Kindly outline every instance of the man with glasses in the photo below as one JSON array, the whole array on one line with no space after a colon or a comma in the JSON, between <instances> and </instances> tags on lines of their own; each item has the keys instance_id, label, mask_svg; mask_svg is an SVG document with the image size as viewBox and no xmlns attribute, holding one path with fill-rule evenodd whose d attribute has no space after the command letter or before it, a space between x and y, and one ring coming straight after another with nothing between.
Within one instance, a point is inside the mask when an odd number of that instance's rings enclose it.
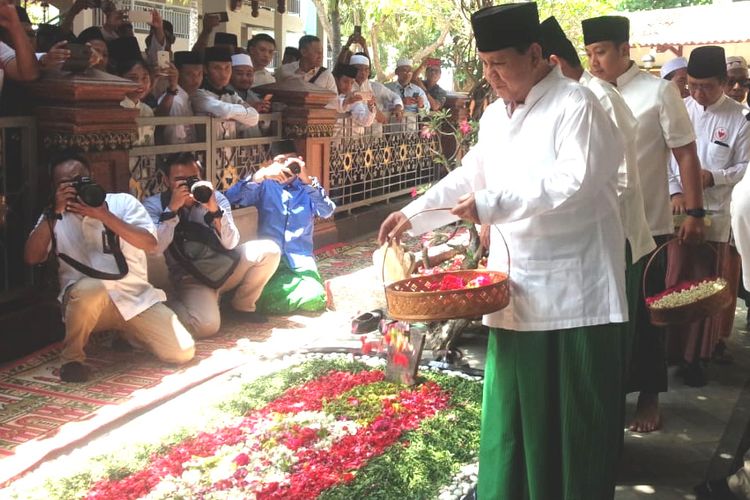
<instances>
[{"instance_id":1,"label":"man with glasses","mask_svg":"<svg viewBox=\"0 0 750 500\"><path fill-rule=\"evenodd\" d=\"M694 247L679 245L670 245L668 257L667 287L673 286L682 281L692 281L715 273L717 269L736 292L739 280L740 266L739 256L733 247L729 245L730 225L729 207L732 190L744 175L750 154L750 125L744 116L743 106L725 95L723 89L726 85L727 71L724 61L724 48L717 46L704 46L692 50L688 66L688 86L691 96L685 99L685 104L696 134L697 151L701 166L701 178L704 195L704 208L711 212L711 225L706 227L706 239L712 244ZM735 309L733 305L722 313L705 320L670 329L668 351L681 360L683 368L680 372L688 386L705 386L706 380L700 362L711 358L720 341L731 334ZM682 191L679 173L670 182L670 194L674 196ZM684 206L676 205L677 213L682 213Z\"/></svg>"},{"instance_id":2,"label":"man with glasses","mask_svg":"<svg viewBox=\"0 0 750 500\"><path fill-rule=\"evenodd\" d=\"M740 103L745 103L748 91L748 68L746 60L741 56L731 56L726 59L727 77L724 87L724 93L731 98Z\"/></svg>"}]
</instances>

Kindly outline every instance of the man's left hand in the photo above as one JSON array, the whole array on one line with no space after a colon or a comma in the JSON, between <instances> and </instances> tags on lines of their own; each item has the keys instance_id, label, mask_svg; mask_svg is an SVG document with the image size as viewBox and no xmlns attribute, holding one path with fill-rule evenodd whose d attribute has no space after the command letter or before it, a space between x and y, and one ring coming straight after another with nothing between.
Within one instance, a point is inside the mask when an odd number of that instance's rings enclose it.
<instances>
[{"instance_id":1,"label":"man's left hand","mask_svg":"<svg viewBox=\"0 0 750 500\"><path fill-rule=\"evenodd\" d=\"M462 219L476 224L480 224L474 193L469 193L460 197L457 204L451 211L451 213Z\"/></svg>"},{"instance_id":2,"label":"man's left hand","mask_svg":"<svg viewBox=\"0 0 750 500\"><path fill-rule=\"evenodd\" d=\"M701 172L702 185L704 189L708 187L710 187L714 186L714 181L713 174L708 170L703 169Z\"/></svg>"},{"instance_id":3,"label":"man's left hand","mask_svg":"<svg viewBox=\"0 0 750 500\"><path fill-rule=\"evenodd\" d=\"M93 207L77 200L68 202L66 211L86 217L90 217L98 220L104 222L112 215L109 210L106 202L97 207Z\"/></svg>"}]
</instances>

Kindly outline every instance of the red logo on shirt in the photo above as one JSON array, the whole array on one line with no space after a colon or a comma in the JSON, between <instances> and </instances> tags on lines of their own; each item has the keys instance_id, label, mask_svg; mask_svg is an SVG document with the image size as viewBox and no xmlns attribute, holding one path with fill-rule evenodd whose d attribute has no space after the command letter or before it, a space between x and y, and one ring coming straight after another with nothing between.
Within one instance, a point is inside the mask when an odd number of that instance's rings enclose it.
<instances>
[{"instance_id":1,"label":"red logo on shirt","mask_svg":"<svg viewBox=\"0 0 750 500\"><path fill-rule=\"evenodd\" d=\"M719 127L715 129L713 138L714 140L723 141L727 138L728 134L727 130L723 127Z\"/></svg>"}]
</instances>

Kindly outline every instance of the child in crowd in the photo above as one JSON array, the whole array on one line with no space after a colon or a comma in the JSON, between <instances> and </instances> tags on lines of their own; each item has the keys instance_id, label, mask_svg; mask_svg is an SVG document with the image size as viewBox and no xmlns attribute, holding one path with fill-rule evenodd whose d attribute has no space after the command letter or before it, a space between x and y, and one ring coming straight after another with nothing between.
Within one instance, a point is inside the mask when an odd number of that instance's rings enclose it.
<instances>
[{"instance_id":1,"label":"child in crowd","mask_svg":"<svg viewBox=\"0 0 750 500\"><path fill-rule=\"evenodd\" d=\"M325 309L326 295L322 280L318 272L313 255L313 237L314 217L329 218L336 208L316 178L308 175L304 162L297 155L292 141L279 141L271 146L273 162L269 165L259 169L252 177L236 184L226 192L226 196L233 205L258 207L258 238L269 239L277 243L282 251L282 257L276 272L266 285L260 298L256 304L256 311L268 314L284 314L299 310L306 311L320 311Z\"/></svg>"},{"instance_id":2,"label":"child in crowd","mask_svg":"<svg viewBox=\"0 0 750 500\"><path fill-rule=\"evenodd\" d=\"M109 42L109 49L110 59L114 74L134 82L139 85L134 91L127 93L125 99L120 103L123 108L138 109L140 117L154 117L154 111L143 100L151 91L151 78L148 66L142 57L136 37L122 37ZM140 126L138 130L138 140L134 145L138 146L154 144L154 126Z\"/></svg>"}]
</instances>

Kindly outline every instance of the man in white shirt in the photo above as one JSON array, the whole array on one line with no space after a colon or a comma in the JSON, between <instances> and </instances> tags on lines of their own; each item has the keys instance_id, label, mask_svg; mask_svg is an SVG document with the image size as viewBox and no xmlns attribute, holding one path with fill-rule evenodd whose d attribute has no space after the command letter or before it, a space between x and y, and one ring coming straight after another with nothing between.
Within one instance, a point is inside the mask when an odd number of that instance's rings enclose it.
<instances>
[{"instance_id":1,"label":"man in white shirt","mask_svg":"<svg viewBox=\"0 0 750 500\"><path fill-rule=\"evenodd\" d=\"M171 310L162 303L165 299L164 293L148 284L145 251L156 249L155 229L142 205L132 195L121 193L107 194L105 199L85 195L75 182L91 175L88 163L78 154L65 153L52 162L52 175L55 191L55 204L44 213L26 241L24 260L31 265L39 264L47 260L50 250L59 258L60 299L66 331L61 356L63 364L60 370L61 380L69 382L86 382L91 371L84 363L86 357L84 349L92 332L120 329L128 340L143 345L164 362L183 363L191 360L195 352L193 339Z\"/></svg>"},{"instance_id":2,"label":"man in white shirt","mask_svg":"<svg viewBox=\"0 0 750 500\"><path fill-rule=\"evenodd\" d=\"M376 106L374 97L370 96L369 100L365 100L364 96L360 93L353 92L353 86L358 70L355 66L340 63L335 66L333 73L337 84L338 95L325 107L337 111L340 115L347 114L350 121L348 130L346 130L346 117L340 116L337 120L333 136L335 140L344 135L362 135L365 131L365 127L371 126L375 120L376 112Z\"/></svg>"},{"instance_id":3,"label":"man in white shirt","mask_svg":"<svg viewBox=\"0 0 750 500\"><path fill-rule=\"evenodd\" d=\"M627 245L626 252L626 286L630 321L626 324L623 366L628 367L630 360L630 352L636 330L636 318L645 258L656 246L651 234L645 213L643 198L637 164L637 121L623 98L611 84L595 77L583 69L576 50L554 17L550 17L541 24L543 49L545 55L552 64L559 66L563 74L589 88L594 94L617 127L622 136L625 148L625 153L618 172L618 194L621 220L624 228Z\"/></svg>"},{"instance_id":4,"label":"man in white shirt","mask_svg":"<svg viewBox=\"0 0 750 500\"><path fill-rule=\"evenodd\" d=\"M297 79L314 84L322 88L332 92L337 93L335 80L330 70L322 67L323 59L323 47L319 38L311 35L306 35L300 38L299 44L299 48L302 58L298 61L285 64L278 68L276 75L276 81L281 82L291 79Z\"/></svg>"},{"instance_id":5,"label":"man in white shirt","mask_svg":"<svg viewBox=\"0 0 750 500\"><path fill-rule=\"evenodd\" d=\"M217 334L221 322L219 299L222 294L235 290L231 305L245 321L256 322L266 321L262 315L255 313L255 304L265 285L277 269L280 257L280 248L271 240L255 240L239 245L240 233L234 222L230 204L224 195L214 190L207 201L199 202L188 187L186 181L202 177L201 167L191 153L177 153L169 158L164 174L169 189L162 193L151 196L144 200L144 205L155 226L158 243L152 254L165 256L175 297L170 299L170 304L180 319L196 338L204 338ZM175 230L180 223L197 224L210 228L223 248L236 251L241 259L232 273L217 289L205 284L182 265L168 249L173 243Z\"/></svg>"},{"instance_id":6,"label":"man in white shirt","mask_svg":"<svg viewBox=\"0 0 750 500\"><path fill-rule=\"evenodd\" d=\"M416 113L422 110L430 111L430 107L429 102L425 93L420 87L412 83L412 78L413 72L411 59L403 58L398 60L395 72L397 77L397 81L386 84L386 87L401 97L404 105L404 110L412 113Z\"/></svg>"},{"instance_id":7,"label":"man in white shirt","mask_svg":"<svg viewBox=\"0 0 750 500\"><path fill-rule=\"evenodd\" d=\"M369 80L371 71L369 57L363 53L358 53L351 56L349 64L358 69L357 74L351 91L361 93L366 100L371 96L374 96L377 107L377 113L376 118L377 122L382 124L387 122L387 118L384 114L384 112L390 113L395 119L400 120L403 118L403 101L399 95L391 90L381 83L374 80Z\"/></svg>"},{"instance_id":8,"label":"man in white shirt","mask_svg":"<svg viewBox=\"0 0 750 500\"><path fill-rule=\"evenodd\" d=\"M174 63L179 73L178 78L178 86L175 92L169 89L161 96L157 110L158 115L190 117L194 115L190 99L190 95L198 90L203 81L203 62L200 54L192 51L179 51L174 53ZM174 125L164 127L164 138L166 144L183 144L197 142L197 135L194 125Z\"/></svg>"},{"instance_id":9,"label":"man in white shirt","mask_svg":"<svg viewBox=\"0 0 750 500\"><path fill-rule=\"evenodd\" d=\"M272 63L276 50L275 40L271 36L264 33L260 33L253 36L247 43L247 49L249 54L252 59L252 63L255 71L254 76L253 87L275 83L276 80L267 67Z\"/></svg>"},{"instance_id":10,"label":"man in white shirt","mask_svg":"<svg viewBox=\"0 0 750 500\"><path fill-rule=\"evenodd\" d=\"M599 499L613 498L623 407L622 325L628 319L625 292L625 244L617 198L617 174L624 152L619 132L592 93L547 64L541 52L537 6L532 2L488 7L475 12L471 19L485 77L500 98L486 109L479 128L489 128L462 160L462 164L400 212L392 213L382 224L379 235L381 243L406 228L417 234L459 219L493 225L488 269L505 270L508 264L503 235L510 253L510 304L504 309L484 316L483 321L490 329L484 385L477 498ZM450 211L418 214L424 209L450 207Z\"/></svg>"},{"instance_id":11,"label":"man in white shirt","mask_svg":"<svg viewBox=\"0 0 750 500\"><path fill-rule=\"evenodd\" d=\"M657 245L671 238L674 232L674 226L668 191L668 164L670 153L676 157L685 182L685 196L679 201L690 209L690 214L680 227L678 235L681 240L688 243L701 242L704 236L702 192L700 180L700 164L696 154L695 137L685 107L675 86L640 69L630 58L629 31L629 19L618 16L606 16L582 21L582 25L587 55L593 75L616 86L638 121L637 143L638 149L638 166L647 220ZM630 370L629 392L640 391L636 415L629 428L638 432L652 432L662 425L657 395L667 390L667 379L664 329L651 325L643 296L636 320L637 328ZM650 268L647 296L664 290L665 258Z\"/></svg>"},{"instance_id":12,"label":"man in white shirt","mask_svg":"<svg viewBox=\"0 0 750 500\"><path fill-rule=\"evenodd\" d=\"M228 49L221 47L209 47L204 50L205 78L204 84L190 96L194 112L198 115L207 115L217 117L227 121L222 124L221 130L216 131L223 138L229 139L237 136L235 122L242 129L258 126L259 113L228 87L231 78L232 68L231 55Z\"/></svg>"},{"instance_id":13,"label":"man in white shirt","mask_svg":"<svg viewBox=\"0 0 750 500\"><path fill-rule=\"evenodd\" d=\"M674 286L683 281L692 281L715 275L717 270L728 282L735 298L739 282L740 264L739 256L730 243L730 204L733 187L744 177L750 155L750 125L746 119L744 106L725 95L723 90L727 77L724 48L717 46L703 46L692 50L687 70L691 96L685 99L685 104L697 137L696 142L700 161L705 209L711 212L711 225L706 228L706 240L712 244L696 247L670 245L668 256L667 287ZM702 321L668 329L669 352L681 359L685 366L680 372L689 386L705 386L706 379L700 362L710 360L720 342L732 333L736 306L734 301L724 312ZM675 196L683 191L679 174L674 166L675 175L670 181L670 195Z\"/></svg>"}]
</instances>

